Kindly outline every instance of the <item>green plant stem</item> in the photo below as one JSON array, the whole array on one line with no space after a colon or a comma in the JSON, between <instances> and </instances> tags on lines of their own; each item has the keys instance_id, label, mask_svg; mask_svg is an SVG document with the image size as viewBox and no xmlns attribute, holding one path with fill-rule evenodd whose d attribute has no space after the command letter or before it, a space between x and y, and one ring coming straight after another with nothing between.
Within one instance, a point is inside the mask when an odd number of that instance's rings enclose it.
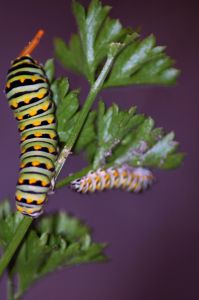
<instances>
[{"instance_id":1,"label":"green plant stem","mask_svg":"<svg viewBox=\"0 0 199 300\"><path fill-rule=\"evenodd\" d=\"M69 176L68 176L62 180L58 181L55 186L55 189L58 189L63 187L67 185L72 182L72 181L85 175L92 169L92 167L90 164L88 167L84 168L81 170Z\"/></svg>"},{"instance_id":2,"label":"green plant stem","mask_svg":"<svg viewBox=\"0 0 199 300\"><path fill-rule=\"evenodd\" d=\"M92 85L89 93L81 111L78 122L76 124L66 144L61 152L60 156L58 158L55 170L55 180L56 180L67 158L70 153L72 148L75 143L84 124L91 108L97 95L100 91L109 72L112 66L114 59L118 53L120 49L120 45L112 44L110 48L108 56L103 68L94 84ZM23 217L22 221L18 226L15 234L13 238L9 244L3 256L0 261L0 278L8 265L18 247L22 241L24 236L27 231L33 220L32 218L28 217Z\"/></svg>"},{"instance_id":3,"label":"green plant stem","mask_svg":"<svg viewBox=\"0 0 199 300\"><path fill-rule=\"evenodd\" d=\"M15 234L13 238L6 249L5 252L0 261L0 277L1 277L5 269L8 265L14 254L24 237L28 229L31 224L33 219L29 217L24 216L16 229Z\"/></svg>"},{"instance_id":4,"label":"green plant stem","mask_svg":"<svg viewBox=\"0 0 199 300\"><path fill-rule=\"evenodd\" d=\"M110 70L115 57L117 53L116 50L115 52L110 54L108 57L106 62L99 76L95 82L91 87L90 91L85 102L81 111L80 114L78 121L75 126L66 144L61 152L60 157L59 155L55 171L55 182L68 156L71 152L71 150L77 139L86 119L91 108L95 100L97 95L100 91L107 76Z\"/></svg>"}]
</instances>

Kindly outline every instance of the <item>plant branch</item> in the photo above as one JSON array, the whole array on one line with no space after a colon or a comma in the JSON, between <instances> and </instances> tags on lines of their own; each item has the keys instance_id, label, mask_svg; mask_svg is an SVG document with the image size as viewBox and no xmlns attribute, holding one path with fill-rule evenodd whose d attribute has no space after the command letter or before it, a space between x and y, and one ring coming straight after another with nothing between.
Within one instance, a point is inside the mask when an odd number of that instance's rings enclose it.
<instances>
[{"instance_id":1,"label":"plant branch","mask_svg":"<svg viewBox=\"0 0 199 300\"><path fill-rule=\"evenodd\" d=\"M55 186L55 189L58 189L63 187L67 185L72 182L72 181L85 175L92 169L92 165L90 165L77 172L69 176L68 176L62 180L58 181Z\"/></svg>"}]
</instances>

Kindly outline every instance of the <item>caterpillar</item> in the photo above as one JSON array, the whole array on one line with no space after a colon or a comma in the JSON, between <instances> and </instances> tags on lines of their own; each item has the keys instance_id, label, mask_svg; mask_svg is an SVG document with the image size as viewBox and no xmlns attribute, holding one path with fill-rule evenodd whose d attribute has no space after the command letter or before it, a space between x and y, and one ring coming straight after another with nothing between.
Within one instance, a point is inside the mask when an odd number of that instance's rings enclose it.
<instances>
[{"instance_id":1,"label":"caterpillar","mask_svg":"<svg viewBox=\"0 0 199 300\"><path fill-rule=\"evenodd\" d=\"M150 170L142 168L135 168L125 165L124 166L112 168L109 168L105 170L99 168L96 172L90 171L86 176L77 179L71 182L71 188L78 192L83 193L91 192L100 191L107 189L118 188L131 192L140 192L147 189L150 185L151 186L154 180L154 176Z\"/></svg>"},{"instance_id":2,"label":"caterpillar","mask_svg":"<svg viewBox=\"0 0 199 300\"><path fill-rule=\"evenodd\" d=\"M29 55L36 46L44 32L40 30L33 39L31 43L23 50L20 56L13 61L7 75L6 89L5 90L9 105L13 111L14 115L18 122L18 129L20 133L20 147L21 151L20 158L20 167L19 176L16 188L16 207L18 211L25 215L33 217L38 217L43 211L43 205L47 198L47 194L50 190L55 168L55 163L57 156L57 138L55 116L55 109L47 77L42 66Z\"/></svg>"}]
</instances>

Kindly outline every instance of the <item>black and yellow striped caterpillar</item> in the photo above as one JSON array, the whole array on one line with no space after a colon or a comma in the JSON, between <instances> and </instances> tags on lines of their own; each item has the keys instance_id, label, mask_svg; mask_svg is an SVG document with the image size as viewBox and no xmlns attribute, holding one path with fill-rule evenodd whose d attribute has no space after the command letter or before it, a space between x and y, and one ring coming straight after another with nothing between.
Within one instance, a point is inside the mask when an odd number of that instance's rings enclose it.
<instances>
[{"instance_id":1,"label":"black and yellow striped caterpillar","mask_svg":"<svg viewBox=\"0 0 199 300\"><path fill-rule=\"evenodd\" d=\"M57 138L54 108L48 81L44 70L41 65L31 58L27 50L12 63L7 75L6 92L10 108L14 110L14 115L19 122L18 128L21 136L20 172L16 190L16 204L17 210L26 215L33 217L37 217L43 212L43 205L46 200L48 192L51 186L51 181L53 177L55 168L55 163L57 156Z\"/></svg>"},{"instance_id":2,"label":"black and yellow striped caterpillar","mask_svg":"<svg viewBox=\"0 0 199 300\"><path fill-rule=\"evenodd\" d=\"M74 180L71 184L71 188L78 192L83 193L99 191L106 190L104 189L120 188L130 192L140 192L147 189L150 185L151 186L154 180L154 176L150 170L142 168L135 168L125 165L121 167L109 168L105 170L99 168L96 172L91 171L85 176L81 178Z\"/></svg>"}]
</instances>

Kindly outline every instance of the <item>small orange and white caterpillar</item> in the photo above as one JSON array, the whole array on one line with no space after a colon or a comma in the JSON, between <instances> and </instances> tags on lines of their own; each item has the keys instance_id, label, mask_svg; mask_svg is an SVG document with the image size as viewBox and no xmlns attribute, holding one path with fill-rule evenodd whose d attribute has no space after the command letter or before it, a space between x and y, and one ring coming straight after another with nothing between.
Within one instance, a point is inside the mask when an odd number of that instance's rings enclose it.
<instances>
[{"instance_id":1,"label":"small orange and white caterpillar","mask_svg":"<svg viewBox=\"0 0 199 300\"><path fill-rule=\"evenodd\" d=\"M150 170L143 168L135 168L125 165L121 167L109 168L105 170L99 168L96 172L91 171L85 176L81 178L75 180L71 182L71 188L78 192L83 193L93 192L97 191L101 191L107 189L119 188L125 190L129 192L133 192L137 193L145 190L153 184L154 180L154 176Z\"/></svg>"}]
</instances>

